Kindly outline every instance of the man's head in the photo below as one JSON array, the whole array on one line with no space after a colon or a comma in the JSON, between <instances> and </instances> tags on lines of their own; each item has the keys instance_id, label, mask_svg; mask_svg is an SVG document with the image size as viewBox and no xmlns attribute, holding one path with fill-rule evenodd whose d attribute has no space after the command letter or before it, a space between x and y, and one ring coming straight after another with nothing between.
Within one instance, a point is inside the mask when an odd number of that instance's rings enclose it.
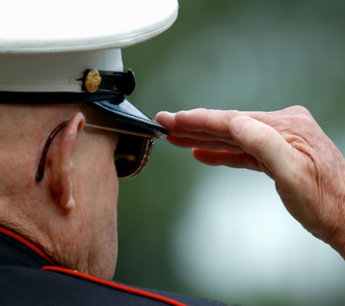
<instances>
[{"instance_id":1,"label":"man's head","mask_svg":"<svg viewBox=\"0 0 345 306\"><path fill-rule=\"evenodd\" d=\"M117 133L101 131L93 128L85 127L85 115L74 105L65 106L53 105L36 107L1 104L0 109L1 124L0 131L0 141L1 145L0 156L0 204L1 210L0 223L26 236L42 247L58 264L95 275L109 278L115 270L117 240L116 214L117 210L118 180L114 160L114 152L116 148L118 137ZM53 129L63 121L68 123L54 138L47 153L44 176L40 182L36 181L36 173L45 143Z\"/></svg>"},{"instance_id":2,"label":"man's head","mask_svg":"<svg viewBox=\"0 0 345 306\"><path fill-rule=\"evenodd\" d=\"M177 0L123 0L113 1L101 0L96 9L100 8L106 14L113 9L112 20L92 11L95 20L81 27L87 12L81 12L90 6L85 4L73 15L67 14L63 24L56 19L56 11L49 6L48 11L55 13L46 22L46 32L30 13L30 20L21 20L27 27L24 32L15 19L16 7L11 5L5 8L4 16L10 16L8 20L2 19L10 33L0 30L0 171L0 224L18 232L36 243L59 265L104 278L111 278L115 269L117 252L117 213L118 177L130 177L138 173L146 162L154 138L164 136L166 131L126 100L125 96L129 95L134 88L134 75L128 71L123 71L120 49L155 36L169 27L177 16ZM42 7L35 9L34 4L43 4L35 0L29 7L42 16Z\"/></svg>"}]
</instances>

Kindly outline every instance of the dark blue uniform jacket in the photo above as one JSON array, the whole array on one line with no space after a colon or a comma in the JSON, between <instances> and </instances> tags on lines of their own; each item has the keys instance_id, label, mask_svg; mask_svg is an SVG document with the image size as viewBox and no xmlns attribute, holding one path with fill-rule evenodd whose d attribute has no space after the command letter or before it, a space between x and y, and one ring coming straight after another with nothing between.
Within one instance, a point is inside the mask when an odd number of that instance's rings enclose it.
<instances>
[{"instance_id":1,"label":"dark blue uniform jacket","mask_svg":"<svg viewBox=\"0 0 345 306\"><path fill-rule=\"evenodd\" d=\"M176 294L136 288L121 284L100 279L68 269L65 269L58 266L41 250L29 241L22 237L4 228L0 228L0 306L50 305L48 306L61 305L67 306L92 305L102 306L111 305L133 305L137 306L146 305L190 305L219 306L224 304L207 300L178 295Z\"/></svg>"}]
</instances>

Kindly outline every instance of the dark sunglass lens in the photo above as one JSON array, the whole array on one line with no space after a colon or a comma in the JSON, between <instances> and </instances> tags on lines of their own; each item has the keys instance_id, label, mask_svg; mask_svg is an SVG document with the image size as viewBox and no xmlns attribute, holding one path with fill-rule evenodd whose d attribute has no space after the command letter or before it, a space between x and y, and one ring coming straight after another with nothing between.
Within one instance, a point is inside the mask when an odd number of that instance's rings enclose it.
<instances>
[{"instance_id":1,"label":"dark sunglass lens","mask_svg":"<svg viewBox=\"0 0 345 306\"><path fill-rule=\"evenodd\" d=\"M139 173L147 162L153 143L153 139L139 136L128 135L120 134L118 144L115 153L115 163L117 171L118 177L123 178L132 177Z\"/></svg>"}]
</instances>

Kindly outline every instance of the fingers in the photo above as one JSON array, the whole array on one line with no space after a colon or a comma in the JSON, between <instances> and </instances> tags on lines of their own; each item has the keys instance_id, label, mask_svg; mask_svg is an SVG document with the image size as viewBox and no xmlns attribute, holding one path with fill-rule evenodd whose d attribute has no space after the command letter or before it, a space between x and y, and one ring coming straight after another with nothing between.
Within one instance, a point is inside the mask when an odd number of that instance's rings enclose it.
<instances>
[{"instance_id":1,"label":"fingers","mask_svg":"<svg viewBox=\"0 0 345 306\"><path fill-rule=\"evenodd\" d=\"M265 171L254 157L246 153L235 153L227 151L210 150L202 149L196 148L198 149L193 149L193 156L199 161L208 165L215 166L222 165L235 168L244 168L257 171Z\"/></svg>"},{"instance_id":2,"label":"fingers","mask_svg":"<svg viewBox=\"0 0 345 306\"><path fill-rule=\"evenodd\" d=\"M312 117L308 110L301 106L292 106L281 110L270 112L240 112L235 110L229 111L219 110L197 109L182 111L176 113L162 112L158 113L156 117L157 121L168 129L170 134L175 136L195 138L201 139L214 136L224 136L229 137L227 127L228 123L237 116L242 115L248 116L260 121L274 128L283 133L285 132L286 128L291 128L292 121L296 123L292 125L294 129L298 128L299 124L297 124L298 120L305 121L307 116L311 121Z\"/></svg>"},{"instance_id":3,"label":"fingers","mask_svg":"<svg viewBox=\"0 0 345 306\"><path fill-rule=\"evenodd\" d=\"M296 152L294 148L274 129L267 125L248 116L237 116L229 123L229 131L231 135L238 143L243 150L256 158L258 162L268 169L268 170L276 179L281 180L287 183L292 183L294 180L294 176L296 164Z\"/></svg>"},{"instance_id":4,"label":"fingers","mask_svg":"<svg viewBox=\"0 0 345 306\"><path fill-rule=\"evenodd\" d=\"M228 129L228 124L231 119L239 113L235 111L207 110L205 109L193 109L195 110L181 111L177 113L161 112L157 114L156 119L159 123L166 127L171 135L180 136L185 136L202 137L215 135L220 136L229 136Z\"/></svg>"},{"instance_id":5,"label":"fingers","mask_svg":"<svg viewBox=\"0 0 345 306\"><path fill-rule=\"evenodd\" d=\"M296 164L295 162L296 152L285 140L278 132L269 126L248 116L243 116L239 115L232 119L228 125L228 132L232 139L237 142L237 146L232 148L235 150L219 149L210 145L206 149L199 147L193 150L194 157L201 162L210 165L223 165L236 168L246 168L251 170L262 171L281 182L288 185L295 184L296 179L294 176Z\"/></svg>"},{"instance_id":6,"label":"fingers","mask_svg":"<svg viewBox=\"0 0 345 306\"><path fill-rule=\"evenodd\" d=\"M285 182L293 183L297 157L296 151L277 130L270 126L273 118L277 116L274 112L270 113L227 111L223 111L200 109L179 112L175 114L164 112L159 113L156 118L158 122L165 126L169 131L168 141L178 146L185 147L200 148L193 153L197 159L207 164L220 164L235 167L241 167L263 171L279 180L281 179ZM245 155L238 155L245 152L249 154ZM252 118L255 117L260 120Z\"/></svg>"},{"instance_id":7,"label":"fingers","mask_svg":"<svg viewBox=\"0 0 345 306\"><path fill-rule=\"evenodd\" d=\"M176 137L169 134L167 140L173 145L185 148L201 148L213 150L226 150L234 152L243 152L243 150L234 142L232 138L228 139L224 138L218 139L215 137L210 137L206 139L199 139L191 137Z\"/></svg>"},{"instance_id":8,"label":"fingers","mask_svg":"<svg viewBox=\"0 0 345 306\"><path fill-rule=\"evenodd\" d=\"M242 151L230 136L228 130L229 118L234 116L235 112L225 111L220 111L200 109L188 111L182 111L175 114L166 112L160 112L156 117L157 121L169 130L168 140L174 145L182 147L196 147L208 149L227 150L235 152L242 152Z\"/></svg>"},{"instance_id":9,"label":"fingers","mask_svg":"<svg viewBox=\"0 0 345 306\"><path fill-rule=\"evenodd\" d=\"M176 114L174 113L167 112L163 111L165 112L159 112L156 116L156 121L165 127L169 132L169 134L173 135L176 134L183 135L185 132L182 128L177 125L176 122L175 118Z\"/></svg>"}]
</instances>

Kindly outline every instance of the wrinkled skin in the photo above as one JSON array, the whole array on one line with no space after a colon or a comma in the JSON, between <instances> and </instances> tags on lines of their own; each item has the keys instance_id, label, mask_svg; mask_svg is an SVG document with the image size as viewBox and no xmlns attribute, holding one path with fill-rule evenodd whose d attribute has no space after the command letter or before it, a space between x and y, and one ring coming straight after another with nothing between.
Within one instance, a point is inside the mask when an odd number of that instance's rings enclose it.
<instances>
[{"instance_id":1,"label":"wrinkled skin","mask_svg":"<svg viewBox=\"0 0 345 306\"><path fill-rule=\"evenodd\" d=\"M345 250L344 246L345 236L344 200L345 196L345 160L337 148L322 130L306 108L299 106L294 106L279 111L269 112L245 112L198 109L174 113L162 112L157 115L156 120L169 130L168 140L174 145L182 147L193 148L193 154L196 159L208 165L222 165L238 168L246 168L267 173L275 182L276 188L288 211L310 232L317 237L328 243L345 258Z\"/></svg>"}]
</instances>

